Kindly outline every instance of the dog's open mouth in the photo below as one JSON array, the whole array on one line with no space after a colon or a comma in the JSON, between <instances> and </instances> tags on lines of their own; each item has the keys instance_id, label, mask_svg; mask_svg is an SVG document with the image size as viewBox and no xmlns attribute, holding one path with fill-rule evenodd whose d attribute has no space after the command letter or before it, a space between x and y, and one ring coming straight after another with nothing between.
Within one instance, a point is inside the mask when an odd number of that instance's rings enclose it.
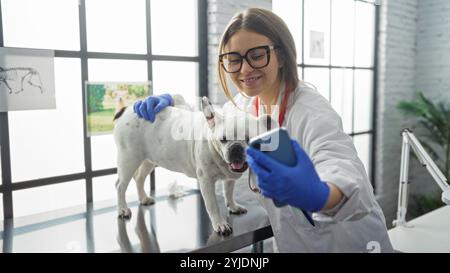
<instances>
[{"instance_id":1,"label":"dog's open mouth","mask_svg":"<svg viewBox=\"0 0 450 273\"><path fill-rule=\"evenodd\" d=\"M239 173L243 172L247 170L248 166L247 162L243 161L235 161L231 163L229 163L230 168L233 172L237 172Z\"/></svg>"}]
</instances>

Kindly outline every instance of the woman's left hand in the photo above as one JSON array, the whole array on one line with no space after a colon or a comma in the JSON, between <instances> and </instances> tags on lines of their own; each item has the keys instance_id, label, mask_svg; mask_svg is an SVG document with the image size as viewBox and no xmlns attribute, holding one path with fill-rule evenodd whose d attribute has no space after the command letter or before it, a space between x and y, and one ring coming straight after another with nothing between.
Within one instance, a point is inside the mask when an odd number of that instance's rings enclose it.
<instances>
[{"instance_id":1,"label":"woman's left hand","mask_svg":"<svg viewBox=\"0 0 450 273\"><path fill-rule=\"evenodd\" d=\"M295 166L287 166L273 159L266 154L260 151L250 147L246 149L247 157L247 162L256 175L259 188L264 196L271 198L279 202L283 203L308 211L313 212L320 211L326 204L330 193L330 189L327 183L321 181L315 169L313 164L305 152L295 140L291 140L292 145L296 155L297 161Z\"/></svg>"}]
</instances>

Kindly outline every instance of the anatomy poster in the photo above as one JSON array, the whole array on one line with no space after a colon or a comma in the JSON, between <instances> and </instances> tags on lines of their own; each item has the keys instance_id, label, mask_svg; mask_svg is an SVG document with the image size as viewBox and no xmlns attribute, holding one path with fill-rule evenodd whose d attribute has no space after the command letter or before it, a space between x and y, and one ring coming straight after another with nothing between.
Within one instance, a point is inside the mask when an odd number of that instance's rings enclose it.
<instances>
[{"instance_id":1,"label":"anatomy poster","mask_svg":"<svg viewBox=\"0 0 450 273\"><path fill-rule=\"evenodd\" d=\"M11 48L0 48L0 112L23 110L46 109L56 109L55 95L54 62L54 51L50 50L12 48Z\"/></svg>"}]
</instances>

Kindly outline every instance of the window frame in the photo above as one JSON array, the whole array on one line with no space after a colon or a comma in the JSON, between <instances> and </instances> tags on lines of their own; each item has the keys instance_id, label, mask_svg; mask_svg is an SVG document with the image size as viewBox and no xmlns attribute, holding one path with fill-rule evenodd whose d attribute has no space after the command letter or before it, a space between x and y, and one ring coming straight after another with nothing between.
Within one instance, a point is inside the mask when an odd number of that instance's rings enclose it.
<instances>
[{"instance_id":1,"label":"window frame","mask_svg":"<svg viewBox=\"0 0 450 273\"><path fill-rule=\"evenodd\" d=\"M379 28L380 7L377 1L372 2L363 0L353 0L354 3L359 2L374 6L374 39L373 66L369 67L351 66L339 66L331 64L332 56L332 10L333 1L329 0L330 4L330 23L329 44L330 42L329 51L329 60L328 65L321 65L305 64L305 0L300 0L302 3L302 21L301 32L302 54L301 63L297 65L297 69L301 69L302 73L301 77L303 80L305 73L305 68L323 68L328 69L329 75L329 84L328 91L330 102L332 97L332 69L347 69L351 70L354 76L355 70L369 70L373 72L372 85L372 111L371 130L356 132L354 130L354 99L352 105L352 132L348 135L352 137L365 134L370 135L371 142L369 145L369 150L370 152L368 165L370 166L370 170L366 170L371 181L374 192L376 189L375 185L376 155L375 153L376 149L376 143L377 129L376 131L377 119L378 91L378 86L377 82L378 78L378 50ZM353 77L352 94L354 94L354 79ZM353 53L355 50L353 47Z\"/></svg>"},{"instance_id":2,"label":"window frame","mask_svg":"<svg viewBox=\"0 0 450 273\"><path fill-rule=\"evenodd\" d=\"M55 57L68 58L77 58L81 60L82 101L85 102L85 82L88 81L88 59L144 60L147 61L148 80L152 82L152 65L153 61L164 61L197 62L199 67L198 76L198 82L199 92L197 95L201 97L208 95L208 75L207 10L207 0L197 0L198 23L198 56L191 57L185 56L178 56L156 55L152 54L151 29L151 0L145 0L146 6L146 29L147 39L146 44L147 50L147 54L91 52L87 52L86 17L86 9L85 0L79 0L79 21L80 51L60 50L55 50ZM0 135L2 184L0 184L0 192L3 198L3 219L10 219L14 217L13 204L13 192L17 190L27 189L77 180L84 180L86 189L86 203L93 203L93 178L117 173L117 168L111 168L93 171L92 166L91 139L86 136L86 105L82 102L83 112L83 138L85 171L83 172L16 182L12 183L11 166L10 146L8 112L0 112ZM0 47L4 47L3 26L2 12L0 3ZM155 173L153 172L150 177L150 190L154 194L155 184Z\"/></svg>"}]
</instances>

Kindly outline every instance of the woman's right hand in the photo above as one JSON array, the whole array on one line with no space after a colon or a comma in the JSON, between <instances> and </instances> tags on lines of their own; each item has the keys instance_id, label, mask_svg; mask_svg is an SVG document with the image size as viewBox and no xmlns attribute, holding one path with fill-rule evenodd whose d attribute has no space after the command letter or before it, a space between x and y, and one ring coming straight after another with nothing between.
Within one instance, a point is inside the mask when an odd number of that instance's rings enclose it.
<instances>
[{"instance_id":1,"label":"woman's right hand","mask_svg":"<svg viewBox=\"0 0 450 273\"><path fill-rule=\"evenodd\" d=\"M172 96L168 94L162 94L164 95L152 96L148 96L145 100L141 101L137 101L133 106L134 111L139 117L154 123L156 114L168 106L172 106L174 105Z\"/></svg>"}]
</instances>

